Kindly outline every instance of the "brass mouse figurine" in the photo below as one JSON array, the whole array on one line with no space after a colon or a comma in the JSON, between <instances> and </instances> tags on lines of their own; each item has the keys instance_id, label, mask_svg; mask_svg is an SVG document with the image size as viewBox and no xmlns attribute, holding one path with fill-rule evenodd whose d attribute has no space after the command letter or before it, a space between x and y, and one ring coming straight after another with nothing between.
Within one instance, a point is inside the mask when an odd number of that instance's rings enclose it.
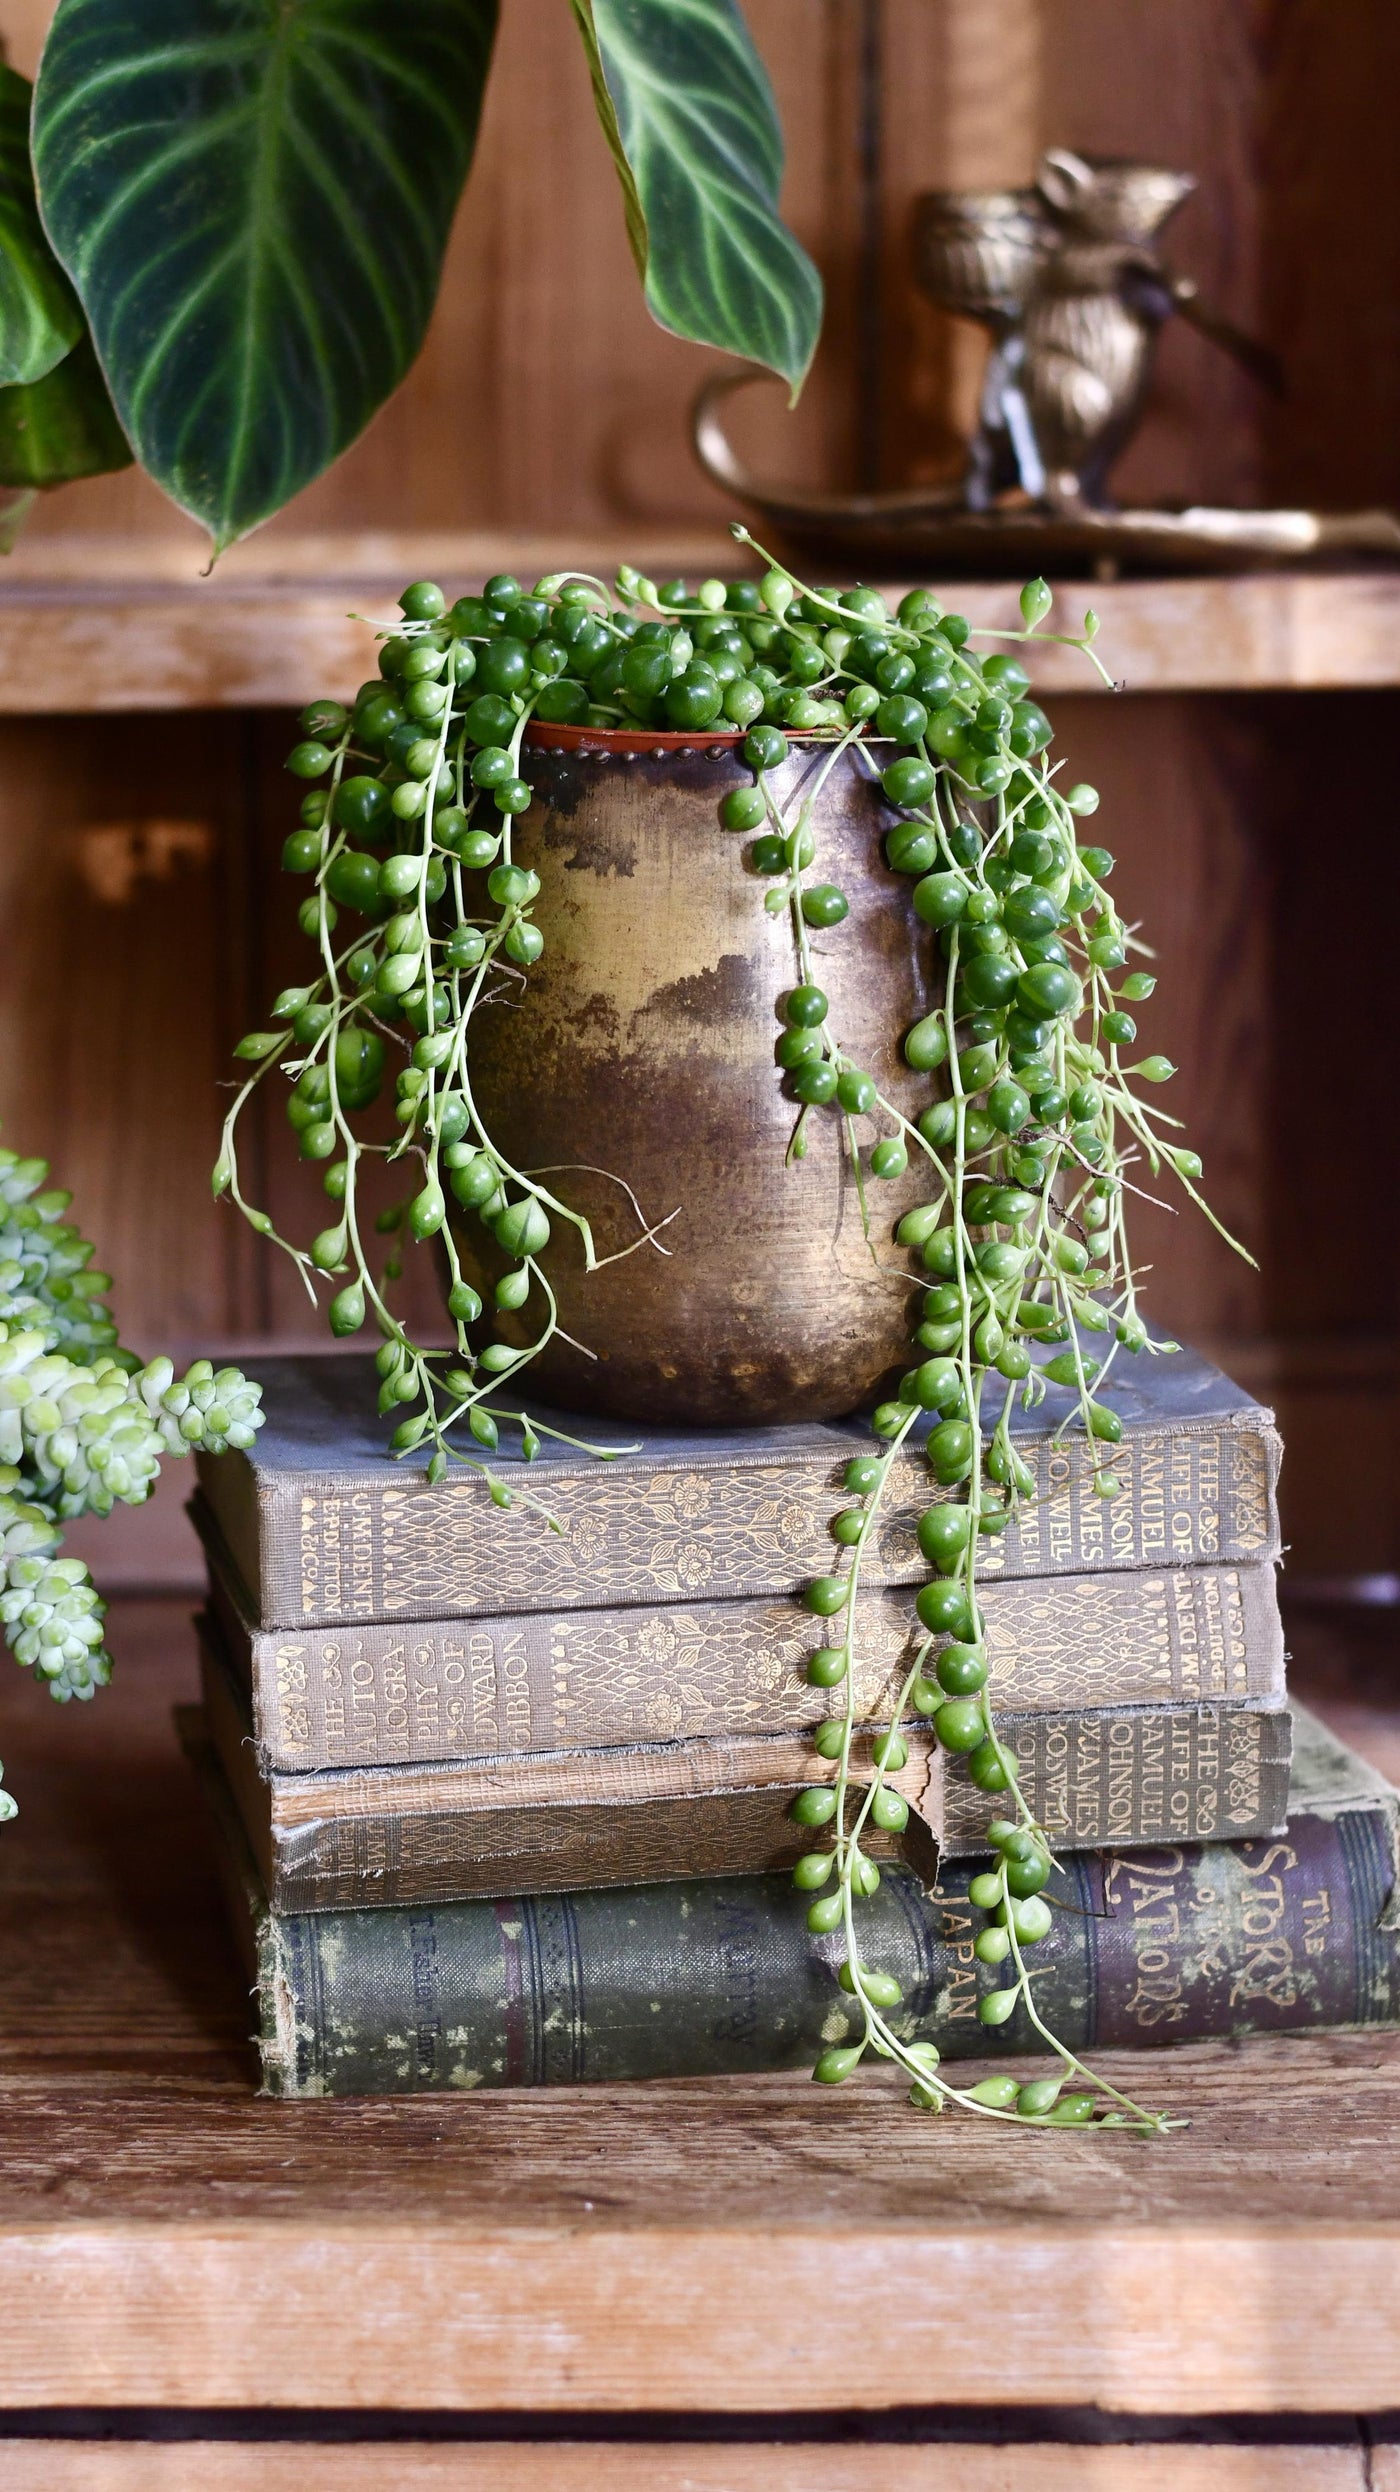
<instances>
[{"instance_id":1,"label":"brass mouse figurine","mask_svg":"<svg viewBox=\"0 0 1400 2492\"><path fill-rule=\"evenodd\" d=\"M1193 281L1174 274L1158 256L1157 235L1196 185L1189 174L1052 147L1043 155L1033 187L927 193L916 203L915 242L919 284L936 303L982 323L993 340L966 469L956 480L839 492L764 480L751 473L728 440L722 416L729 397L764 377L751 367L718 372L702 386L692 414L698 462L710 477L792 541L877 576L910 576L912 565L1009 572L1085 566L1106 577L1123 565L1201 569L1364 554L1400 558L1400 522L1380 509L1331 515L1299 510L1117 508L1108 478L1142 411L1158 330L1177 311L1230 354L1263 386L1281 393L1281 369L1272 354L1200 302Z\"/></svg>"},{"instance_id":2,"label":"brass mouse figurine","mask_svg":"<svg viewBox=\"0 0 1400 2492\"><path fill-rule=\"evenodd\" d=\"M916 209L915 241L919 281L933 301L986 324L994 338L964 490L966 508L985 511L1013 487L1050 508L1111 507L1106 478L1142 410L1157 331L1174 309L1183 312L1269 386L1278 387L1277 367L1268 353L1199 303L1192 281L1173 277L1156 253L1155 237L1196 185L1189 174L1057 148L1046 151L1031 190L926 193Z\"/></svg>"}]
</instances>

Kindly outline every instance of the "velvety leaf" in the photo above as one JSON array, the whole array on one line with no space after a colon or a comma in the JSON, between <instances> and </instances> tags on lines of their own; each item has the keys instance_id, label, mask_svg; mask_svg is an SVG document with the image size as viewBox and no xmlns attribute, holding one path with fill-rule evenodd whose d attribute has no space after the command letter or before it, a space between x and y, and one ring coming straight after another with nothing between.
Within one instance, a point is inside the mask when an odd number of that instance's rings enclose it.
<instances>
[{"instance_id":1,"label":"velvety leaf","mask_svg":"<svg viewBox=\"0 0 1400 2492\"><path fill-rule=\"evenodd\" d=\"M65 357L84 332L83 317L73 291L43 232L36 203L29 145L31 90L29 82L0 62L0 387L38 381Z\"/></svg>"},{"instance_id":2,"label":"velvety leaf","mask_svg":"<svg viewBox=\"0 0 1400 2492\"><path fill-rule=\"evenodd\" d=\"M36 382L0 388L0 485L15 487L50 487L98 473L120 469L132 463L132 452L116 416L90 339L86 336L52 371Z\"/></svg>"},{"instance_id":3,"label":"velvety leaf","mask_svg":"<svg viewBox=\"0 0 1400 2492\"><path fill-rule=\"evenodd\" d=\"M345 450L401 379L418 351L433 304L452 216L470 162L495 25L496 0L60 0L42 60L35 99L34 154L43 223L84 305L117 411L143 466L224 546L266 519Z\"/></svg>"},{"instance_id":4,"label":"velvety leaf","mask_svg":"<svg viewBox=\"0 0 1400 2492\"><path fill-rule=\"evenodd\" d=\"M661 325L687 339L719 347L777 370L799 389L821 330L822 288L816 269L777 214L784 148L770 84L735 0L571 0L587 51L598 114L618 168L629 232L651 311Z\"/></svg>"}]
</instances>

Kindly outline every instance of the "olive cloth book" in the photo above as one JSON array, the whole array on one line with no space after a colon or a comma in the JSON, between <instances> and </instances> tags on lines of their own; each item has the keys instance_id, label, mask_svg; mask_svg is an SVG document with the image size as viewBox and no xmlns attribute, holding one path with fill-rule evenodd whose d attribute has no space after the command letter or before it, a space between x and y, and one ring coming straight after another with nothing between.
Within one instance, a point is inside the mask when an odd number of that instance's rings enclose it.
<instances>
[{"instance_id":1,"label":"olive cloth book","mask_svg":"<svg viewBox=\"0 0 1400 2492\"><path fill-rule=\"evenodd\" d=\"M841 1942L808 1933L805 1898L784 1877L716 1879L558 1895L316 1914L272 1912L198 1711L178 1717L207 1798L220 1866L253 1993L265 2091L283 2096L374 2095L763 2071L811 2064L822 2047L848 2037L854 2010L834 1978ZM1227 1844L1146 1846L1122 1855L1064 1854L1052 1889L1066 1905L1037 1953L1038 2006L1049 2026L1076 2050L1400 2022L1400 1946L1395 1908L1397 1798L1386 1782L1298 1708L1287 1828L1281 1837ZM1000 1979L973 1956L972 1862L951 1864L932 1893L910 1869L892 1866L861 1914L865 1957L898 1977L905 1995L893 2018L904 2037L932 2039L949 2061L1038 2048L1021 2010L999 2030L977 2021L978 1993Z\"/></svg>"},{"instance_id":2,"label":"olive cloth book","mask_svg":"<svg viewBox=\"0 0 1400 2492\"><path fill-rule=\"evenodd\" d=\"M675 1739L800 1730L825 1718L840 1698L806 1681L808 1655L832 1632L789 1595L397 1622L260 1630L247 1615L245 1592L215 1543L207 1511L198 1517L210 1541L210 1600L230 1662L248 1691L262 1764L283 1772L626 1746ZM1252 1564L995 1579L980 1590L997 1701L1018 1712L1111 1705L1283 1704L1285 1660L1274 1565ZM856 1710L861 1719L887 1718L922 1637L910 1591L887 1588L862 1595L855 1667Z\"/></svg>"},{"instance_id":3,"label":"olive cloth book","mask_svg":"<svg viewBox=\"0 0 1400 2492\"><path fill-rule=\"evenodd\" d=\"M607 1450L607 1461L545 1435L530 1465L506 1444L491 1461L499 1483L524 1492L502 1511L478 1472L457 1468L431 1487L421 1453L397 1461L386 1453L391 1424L375 1417L377 1380L371 1357L354 1353L250 1361L247 1372L263 1386L266 1422L253 1449L198 1461L201 1505L244 1589L247 1614L262 1629L458 1618L787 1595L834 1563L829 1528L845 1461L871 1444L859 1420L735 1431L639 1429L535 1409L535 1419ZM1270 1414L1195 1353L1143 1353L1115 1361L1111 1397L1125 1430L1111 1457L1118 1494L1095 1495L1083 1436L1057 1434L1073 1419L1072 1395L1056 1386L1035 1410L1014 1412L1016 1441L1037 1482L1002 1536L987 1539L982 1575L1024 1577L1272 1560L1280 1553L1275 1491L1280 1445ZM888 1520L876 1530L862 1566L866 1583L909 1583L925 1574L913 1527L935 1491L912 1437L892 1478Z\"/></svg>"},{"instance_id":4,"label":"olive cloth book","mask_svg":"<svg viewBox=\"0 0 1400 2492\"><path fill-rule=\"evenodd\" d=\"M208 1621L201 1631L202 1688L207 1721L275 1910L332 1911L367 1903L414 1903L508 1892L523 1883L549 1891L780 1869L813 1841L789 1814L797 1792L836 1774L800 1730L412 1765L283 1774L260 1771L248 1702ZM1031 1810L1057 1841L1082 1846L1256 1835L1280 1825L1288 1802L1289 1714L1230 1704L998 1715L998 1733L1016 1758L1020 1787ZM890 1778L910 1810L902 1836L872 1837L866 1847L885 1857L897 1852L930 1877L940 1856L981 1852L989 1801L918 1722L908 1729L908 1762ZM857 1747L858 1764L869 1770L869 1736Z\"/></svg>"}]
</instances>

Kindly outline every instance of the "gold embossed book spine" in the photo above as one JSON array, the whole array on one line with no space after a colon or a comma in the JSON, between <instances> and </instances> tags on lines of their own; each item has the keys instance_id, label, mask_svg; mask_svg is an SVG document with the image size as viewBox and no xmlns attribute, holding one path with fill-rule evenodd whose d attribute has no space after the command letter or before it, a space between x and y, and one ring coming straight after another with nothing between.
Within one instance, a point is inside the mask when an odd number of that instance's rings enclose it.
<instances>
[{"instance_id":1,"label":"gold embossed book spine","mask_svg":"<svg viewBox=\"0 0 1400 2492\"><path fill-rule=\"evenodd\" d=\"M259 1771L245 1695L207 1632L201 1660L206 1716L274 1909L300 1912L473 1897L528 1883L544 1891L777 1869L792 1864L807 1842L789 1812L797 1792L834 1772L800 1733L782 1732L414 1765L271 1774ZM1291 1740L1288 1712L1227 1703L1002 1715L1001 1736L1016 1755L1025 1798L1056 1844L1079 1847L1247 1837L1277 1829L1286 1811ZM933 1878L939 1861L985 1848L985 1801L958 1760L914 1726L906 1764L892 1778L911 1810L899 1842L871 1831L871 1848Z\"/></svg>"},{"instance_id":2,"label":"gold embossed book spine","mask_svg":"<svg viewBox=\"0 0 1400 2492\"><path fill-rule=\"evenodd\" d=\"M227 1575L212 1567L212 1601L227 1658L248 1692L261 1759L270 1770L297 1772L800 1730L822 1718L830 1700L803 1675L813 1622L791 1599L683 1603L345 1627L263 1630L249 1624ZM1281 1705L1284 1691L1284 1653L1273 1566L1251 1565L992 1580L983 1594L988 1646L1004 1706L1012 1712L1094 1706ZM909 1595L890 1589L866 1601L856 1683L858 1713L871 1720L887 1712L908 1664L915 1618Z\"/></svg>"},{"instance_id":3,"label":"gold embossed book spine","mask_svg":"<svg viewBox=\"0 0 1400 2492\"><path fill-rule=\"evenodd\" d=\"M787 1597L830 1562L829 1521L843 1463L866 1442L858 1422L636 1437L603 1420L590 1430L614 1457L605 1463L547 1442L529 1472L530 1491L558 1526L546 1531L532 1506L494 1507L482 1480L463 1472L430 1489L423 1470L385 1459L370 1360L357 1356L260 1362L268 1420L253 1451L200 1462L199 1520L259 1627L301 1629L662 1603ZM1125 1430L1113 1457L1119 1492L1107 1500L1094 1494L1087 1450L1043 1410L1018 1414L1017 1445L1036 1482L982 1568L988 1580L1270 1562L1280 1554L1276 1500L1279 1442L1270 1414L1192 1352L1145 1360L1115 1391ZM923 1579L914 1526L931 1493L925 1463L911 1445L890 1498L890 1516L862 1568L865 1582L895 1586Z\"/></svg>"}]
</instances>

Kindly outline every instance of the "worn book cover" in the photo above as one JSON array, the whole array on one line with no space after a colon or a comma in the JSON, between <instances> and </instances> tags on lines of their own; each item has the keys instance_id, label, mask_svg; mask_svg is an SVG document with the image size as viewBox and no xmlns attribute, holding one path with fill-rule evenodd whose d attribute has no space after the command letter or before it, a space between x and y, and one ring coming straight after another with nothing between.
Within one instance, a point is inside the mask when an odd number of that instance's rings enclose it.
<instances>
[{"instance_id":1,"label":"worn book cover","mask_svg":"<svg viewBox=\"0 0 1400 2492\"><path fill-rule=\"evenodd\" d=\"M375 1901L409 1903L510 1893L527 1881L543 1892L768 1871L791 1865L814 1840L789 1814L798 1792L836 1774L800 1733L670 1743L608 1751L568 1751L449 1765L265 1777L257 1769L249 1720L231 1676L205 1637L201 1655L202 1689L210 1732L238 1803L266 1891L277 1909L327 1911ZM938 1865L935 1832L925 1812L937 1801L936 1744L925 1726L910 1731L908 1763L889 1779L910 1805L908 1826L898 1839L871 1827L864 1847L877 1859L906 1855L931 1879Z\"/></svg>"},{"instance_id":2,"label":"worn book cover","mask_svg":"<svg viewBox=\"0 0 1400 2492\"><path fill-rule=\"evenodd\" d=\"M261 1629L249 1618L246 1595L216 1541L211 1547L211 1602L230 1661L248 1690L261 1757L267 1769L291 1772L794 1730L824 1719L834 1699L806 1682L806 1662L824 1630L791 1596L665 1603L394 1623ZM1274 1567L1270 1563L992 1579L982 1594L997 1700L1017 1711L1181 1704L1282 1704L1284 1655ZM885 1716L915 1657L913 1591L887 1588L863 1596L855 1683L860 1717Z\"/></svg>"},{"instance_id":3,"label":"worn book cover","mask_svg":"<svg viewBox=\"0 0 1400 2492\"><path fill-rule=\"evenodd\" d=\"M181 1728L201 1773L238 1933L254 1975L265 2087L289 2096L385 2094L768 2070L810 2064L822 2046L848 2035L852 2009L834 1978L840 1943L807 1932L805 1898L784 1878L736 1878L433 1906L302 1915L271 1912L197 1714L184 1715ZM1400 1944L1395 1907L1397 1798L1385 1781L1298 1708L1289 1820L1281 1837L1227 1844L1151 1844L1120 1855L1065 1854L1053 1885L1065 1906L1038 1955L1041 2009L1052 2028L1078 2050L1400 2021ZM898 1977L905 1995L895 2017L904 2036L930 2038L950 2060L1036 2047L1020 2015L996 2031L977 2022L976 1997L1000 1977L973 1957L968 1863L949 1865L931 1894L909 1869L890 1867L862 1919L865 1956Z\"/></svg>"},{"instance_id":4,"label":"worn book cover","mask_svg":"<svg viewBox=\"0 0 1400 2492\"><path fill-rule=\"evenodd\" d=\"M431 1488L421 1454L397 1462L386 1453L390 1423L376 1419L373 1360L357 1353L255 1360L248 1369L263 1385L267 1422L252 1450L199 1459L200 1494L261 1627L411 1621L787 1594L831 1566L830 1515L841 1501L840 1472L852 1453L869 1450L868 1432L858 1420L736 1431L627 1431L611 1421L535 1413L609 1451L604 1461L546 1435L528 1467L507 1444L492 1462L500 1480L527 1493L502 1512L478 1472L458 1468ZM1084 1439L1068 1433L1073 1397L1060 1387L1014 1421L1018 1445L1038 1483L1003 1536L988 1543L984 1572L1029 1576L1271 1560L1279 1551L1275 1490L1280 1447L1270 1414L1204 1360L1188 1351L1118 1359L1110 1397L1124 1421L1124 1439L1112 1452L1118 1495L1094 1495ZM913 1527L935 1491L912 1438L892 1484L888 1519L864 1562L867 1582L902 1583L923 1575Z\"/></svg>"},{"instance_id":5,"label":"worn book cover","mask_svg":"<svg viewBox=\"0 0 1400 2492\"><path fill-rule=\"evenodd\" d=\"M208 1628L202 1636L202 1688L209 1727L239 1805L274 1909L312 1911L499 1893L524 1882L545 1890L773 1869L793 1861L813 1840L788 1815L797 1792L836 1773L799 1731L431 1764L270 1775L259 1771L247 1699ZM1277 1826L1287 1803L1290 1722L1287 1712L1221 1705L1115 1709L1075 1714L999 1715L1000 1734L1015 1755L1026 1801L1057 1840L1082 1845L1249 1835ZM965 1760L947 1756L917 1722L909 1728L909 1762L893 1779L912 1812L902 1839L870 1837L877 1857L897 1853L931 1877L939 1855L981 1851L989 1803L970 1781ZM869 1769L869 1736L856 1749L862 1777Z\"/></svg>"}]
</instances>

